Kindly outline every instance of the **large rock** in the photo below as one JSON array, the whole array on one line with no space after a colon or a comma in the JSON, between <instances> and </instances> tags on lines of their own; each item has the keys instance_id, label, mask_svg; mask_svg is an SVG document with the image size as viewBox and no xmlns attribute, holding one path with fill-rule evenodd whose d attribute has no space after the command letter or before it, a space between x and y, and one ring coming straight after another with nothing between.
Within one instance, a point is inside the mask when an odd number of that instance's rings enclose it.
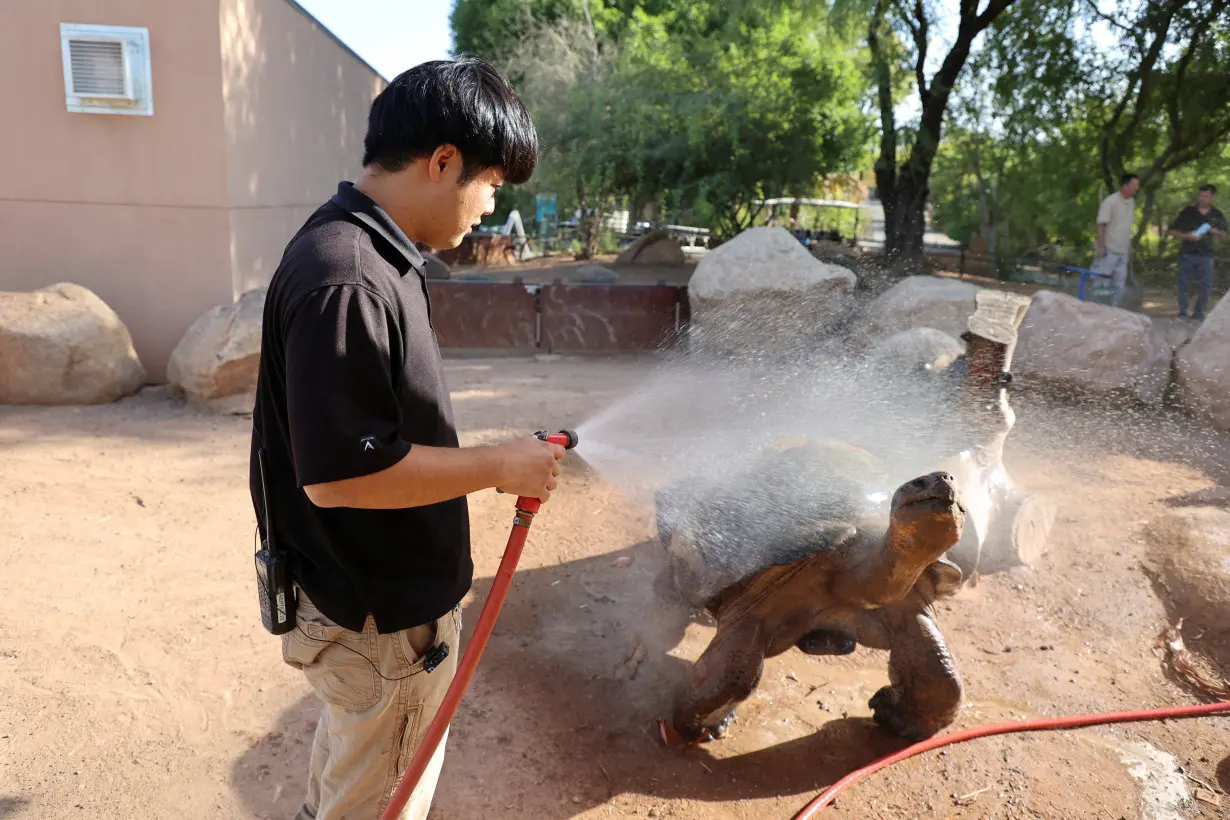
<instances>
[{"instance_id":1,"label":"large rock","mask_svg":"<svg viewBox=\"0 0 1230 820\"><path fill-rule=\"evenodd\" d=\"M654 230L640 237L616 257L616 262L622 264L653 265L682 265L685 261L685 254L677 240L663 232Z\"/></svg>"},{"instance_id":2,"label":"large rock","mask_svg":"<svg viewBox=\"0 0 1230 820\"><path fill-rule=\"evenodd\" d=\"M258 372L265 288L257 288L244 293L237 302L213 307L195 321L173 351L168 366L168 381L192 402L231 412L246 412L251 410Z\"/></svg>"},{"instance_id":3,"label":"large rock","mask_svg":"<svg viewBox=\"0 0 1230 820\"><path fill-rule=\"evenodd\" d=\"M1197 507L1168 513L1150 522L1145 529L1148 567L1162 587L1172 620L1183 618L1188 631L1197 634L1204 633L1200 640L1200 648L1207 649L1224 663L1230 663L1230 512L1208 507Z\"/></svg>"},{"instance_id":4,"label":"large rock","mask_svg":"<svg viewBox=\"0 0 1230 820\"><path fill-rule=\"evenodd\" d=\"M1189 343L1179 349L1177 360L1177 375L1181 402L1192 411L1208 419L1222 429L1230 429L1230 299L1223 297L1201 325Z\"/></svg>"},{"instance_id":5,"label":"large rock","mask_svg":"<svg viewBox=\"0 0 1230 820\"><path fill-rule=\"evenodd\" d=\"M968 319L975 313L978 287L971 283L949 278L918 275L907 277L869 303L862 313L862 322L858 332L864 344L871 345L900 332L917 327L931 327L958 339L968 328Z\"/></svg>"},{"instance_id":6,"label":"large rock","mask_svg":"<svg viewBox=\"0 0 1230 820\"><path fill-rule=\"evenodd\" d=\"M0 404L30 404L47 405L108 403L138 392L147 376L134 349L128 330L113 310L90 290L75 284L62 283L31 292L0 292Z\"/></svg>"},{"instance_id":7,"label":"large rock","mask_svg":"<svg viewBox=\"0 0 1230 820\"><path fill-rule=\"evenodd\" d=\"M849 312L857 277L847 268L815 260L791 234L782 228L758 227L747 230L703 256L689 282L689 299L693 325L701 342L723 350L748 350L781 351L797 347L807 348Z\"/></svg>"},{"instance_id":8,"label":"large rock","mask_svg":"<svg viewBox=\"0 0 1230 820\"><path fill-rule=\"evenodd\" d=\"M942 331L929 327L918 327L899 332L875 344L869 352L868 357L870 364L889 372L938 374L944 372L965 353L965 345L957 339Z\"/></svg>"},{"instance_id":9,"label":"large rock","mask_svg":"<svg viewBox=\"0 0 1230 820\"><path fill-rule=\"evenodd\" d=\"M1120 309L1085 301L1060 293L1041 291L1036 294L1021 326L1013 369L1019 376L1057 384L1087 394L1129 394L1150 405L1159 405L1169 384L1173 349L1148 317Z\"/></svg>"}]
</instances>

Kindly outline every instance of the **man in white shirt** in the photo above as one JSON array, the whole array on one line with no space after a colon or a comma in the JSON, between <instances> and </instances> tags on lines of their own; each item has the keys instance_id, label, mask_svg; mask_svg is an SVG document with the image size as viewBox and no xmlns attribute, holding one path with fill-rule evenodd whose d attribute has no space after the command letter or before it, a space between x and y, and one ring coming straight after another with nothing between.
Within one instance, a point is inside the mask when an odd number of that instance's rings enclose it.
<instances>
[{"instance_id":1,"label":"man in white shirt","mask_svg":"<svg viewBox=\"0 0 1230 820\"><path fill-rule=\"evenodd\" d=\"M1141 185L1137 175L1128 173L1122 176L1120 190L1109 195L1101 202L1097 216L1094 270L1111 277L1114 292L1112 304L1117 307L1123 302L1132 238L1134 215L1134 197Z\"/></svg>"}]
</instances>

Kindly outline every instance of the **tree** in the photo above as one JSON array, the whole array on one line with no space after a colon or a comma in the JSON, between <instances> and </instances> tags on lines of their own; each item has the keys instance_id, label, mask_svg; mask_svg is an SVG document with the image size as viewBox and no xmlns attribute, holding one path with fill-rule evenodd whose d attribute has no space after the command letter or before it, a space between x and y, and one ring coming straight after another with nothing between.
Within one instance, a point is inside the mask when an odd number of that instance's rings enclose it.
<instances>
[{"instance_id":1,"label":"tree","mask_svg":"<svg viewBox=\"0 0 1230 820\"><path fill-rule=\"evenodd\" d=\"M755 223L763 210L756 203L774 195L809 195L826 174L856 168L866 155L873 124L860 105L864 94L859 81L862 66L857 44L830 25L826 15L804 3L761 3L732 8L724 2L692 3L687 8L642 21L624 41L625 103L640 123L643 147L626 167L636 173L625 181L638 201L672 195L698 204L719 236L730 236Z\"/></svg>"},{"instance_id":2,"label":"tree","mask_svg":"<svg viewBox=\"0 0 1230 820\"><path fill-rule=\"evenodd\" d=\"M569 18L539 26L520 44L505 66L523 78L519 87L531 107L543 139L542 170L533 184L571 192L586 218L581 222L586 254L595 247L597 216L618 200L634 208L650 202L695 207L701 220L726 237L752 224L760 213L755 201L777 194L808 194L826 173L856 167L865 154L872 131L870 118L858 107L862 96L858 49L826 29L823 15L805 14L802 6L728 8L724 2L688 3L653 16L641 9L622 24L620 38L604 37L593 18Z\"/></svg>"},{"instance_id":3,"label":"tree","mask_svg":"<svg viewBox=\"0 0 1230 820\"><path fill-rule=\"evenodd\" d=\"M582 259L595 254L599 236L598 223L615 195L615 172L618 166L619 144L613 139L617 130L612 120L618 109L607 102L615 93L613 74L616 57L614 47L601 43L592 20L565 18L554 23L539 25L520 43L516 55L507 61L508 71L522 77L520 91L531 110L543 146L535 186L570 190L581 213Z\"/></svg>"},{"instance_id":4,"label":"tree","mask_svg":"<svg viewBox=\"0 0 1230 820\"><path fill-rule=\"evenodd\" d=\"M516 56L524 41L542 27L550 27L568 20L586 22L599 40L605 42L618 40L638 11L651 15L660 14L674 3L681 4L683 0L456 0L450 18L455 54L473 54L498 63L505 62Z\"/></svg>"},{"instance_id":5,"label":"tree","mask_svg":"<svg viewBox=\"0 0 1230 820\"><path fill-rule=\"evenodd\" d=\"M867 39L878 96L881 130L880 151L875 166L877 188L885 213L886 255L892 264L909 268L921 260L925 227L924 208L928 198L930 175L940 144L944 119L952 93L976 40L1016 0L988 0L980 12L981 0L960 0L956 38L929 82L925 77L935 13L921 0L875 0L869 19ZM894 99L894 74L902 69L902 47L911 67L920 109L919 120L904 159L899 155L899 138Z\"/></svg>"}]
</instances>

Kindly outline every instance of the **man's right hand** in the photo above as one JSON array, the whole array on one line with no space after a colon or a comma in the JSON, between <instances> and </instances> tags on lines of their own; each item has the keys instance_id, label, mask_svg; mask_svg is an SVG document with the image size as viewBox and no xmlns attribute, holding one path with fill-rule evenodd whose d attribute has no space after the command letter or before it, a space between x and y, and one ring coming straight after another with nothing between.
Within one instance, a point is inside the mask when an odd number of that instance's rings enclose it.
<instances>
[{"instance_id":1,"label":"man's right hand","mask_svg":"<svg viewBox=\"0 0 1230 820\"><path fill-rule=\"evenodd\" d=\"M564 447L531 437L500 445L501 467L502 480L498 486L501 491L523 497L536 498L545 502L557 486L557 479L560 473L559 460L563 458L566 451Z\"/></svg>"}]
</instances>

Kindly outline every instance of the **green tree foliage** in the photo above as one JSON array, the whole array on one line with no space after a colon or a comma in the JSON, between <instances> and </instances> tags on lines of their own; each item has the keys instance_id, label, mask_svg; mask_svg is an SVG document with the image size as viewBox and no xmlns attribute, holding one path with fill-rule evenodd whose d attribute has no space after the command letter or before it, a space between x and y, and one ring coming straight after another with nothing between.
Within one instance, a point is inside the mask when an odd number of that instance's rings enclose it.
<instances>
[{"instance_id":1,"label":"green tree foliage","mask_svg":"<svg viewBox=\"0 0 1230 820\"><path fill-rule=\"evenodd\" d=\"M828 24L824 11L779 2L731 8L719 1L686 4L652 15L641 7L625 20L620 38L604 37L596 22L573 17L536 27L504 65L523 79L519 87L532 108L544 141L544 157L534 185L571 194L578 208L602 210L619 201L635 210L645 204L694 209L697 218L727 237L751 224L761 213L755 202L768 196L811 193L825 174L856 169L865 159L874 124L865 109L861 56L856 44Z\"/></svg>"},{"instance_id":2,"label":"green tree foliage","mask_svg":"<svg viewBox=\"0 0 1230 820\"><path fill-rule=\"evenodd\" d=\"M456 0L450 17L455 53L477 55L496 62L504 62L515 55L523 42L543 26L554 26L565 21L582 21L592 26L596 35L604 41L618 39L638 11L653 15L660 14L678 0Z\"/></svg>"},{"instance_id":3,"label":"green tree foliage","mask_svg":"<svg viewBox=\"0 0 1230 820\"><path fill-rule=\"evenodd\" d=\"M828 25L822 13L789 6L746 8L735 17L721 1L709 5L697 4L642 25L627 42L622 73L626 99L644 131L645 142L636 153L626 188L640 201L653 200L668 192L701 205L720 234L729 236L745 228L762 215L754 201L776 195L805 195L813 192L825 174L858 168L873 132L872 122L860 105L864 95L860 79L861 65L856 47Z\"/></svg>"}]
</instances>

